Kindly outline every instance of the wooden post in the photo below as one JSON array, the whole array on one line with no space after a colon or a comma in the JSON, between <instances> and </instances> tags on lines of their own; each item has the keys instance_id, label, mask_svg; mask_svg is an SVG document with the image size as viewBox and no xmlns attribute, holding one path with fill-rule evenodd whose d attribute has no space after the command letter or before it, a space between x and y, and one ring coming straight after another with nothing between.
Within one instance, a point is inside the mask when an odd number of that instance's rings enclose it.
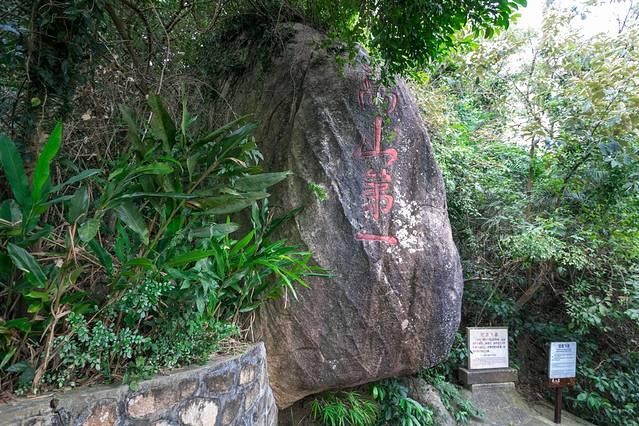
<instances>
[{"instance_id":1,"label":"wooden post","mask_svg":"<svg viewBox=\"0 0 639 426\"><path fill-rule=\"evenodd\" d=\"M554 417L554 423L559 424L561 423L562 400L562 387L557 387L556 390L555 404Z\"/></svg>"},{"instance_id":2,"label":"wooden post","mask_svg":"<svg viewBox=\"0 0 639 426\"><path fill-rule=\"evenodd\" d=\"M576 385L576 362L577 346L576 342L550 342L548 373L549 379L548 384L550 388L556 388L554 418L554 423L561 424L562 398L563 387L572 386Z\"/></svg>"}]
</instances>

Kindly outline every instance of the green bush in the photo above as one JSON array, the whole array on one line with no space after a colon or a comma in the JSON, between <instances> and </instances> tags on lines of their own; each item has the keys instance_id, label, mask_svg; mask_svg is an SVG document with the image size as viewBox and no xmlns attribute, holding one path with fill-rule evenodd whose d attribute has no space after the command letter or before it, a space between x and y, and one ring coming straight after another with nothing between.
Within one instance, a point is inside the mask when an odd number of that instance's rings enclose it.
<instances>
[{"instance_id":1,"label":"green bush","mask_svg":"<svg viewBox=\"0 0 639 426\"><path fill-rule=\"evenodd\" d=\"M305 0L295 0L287 2L274 1L275 5L285 10L289 3L295 10L299 9L306 20L326 29L329 34L350 45L357 43L366 47L375 60L384 64L388 76L421 71L461 44L469 43L472 38L470 34L466 37L457 37L457 33L467 28L472 30L472 34L490 36L497 30L508 27L511 16L521 7L526 5L526 0L505 2L490 0L466 0L448 3L417 1L406 1L400 2L380 0L364 3L352 0L336 2L328 0L311 1Z\"/></svg>"},{"instance_id":2,"label":"green bush","mask_svg":"<svg viewBox=\"0 0 639 426\"><path fill-rule=\"evenodd\" d=\"M122 111L132 149L109 170L84 170L60 184L53 184L50 170L62 143L62 124L57 125L43 149L29 180L15 144L3 135L0 144L0 163L15 198L0 203L0 290L3 294L0 323L0 367L3 389L36 391L45 383L60 386L80 384L90 379L113 381L145 377L162 369L202 361L218 349L217 341L236 334L245 317L270 298L296 296L295 285L305 285L304 276L322 272L308 264L311 255L281 241L270 241L273 229L288 217L274 218L269 215L266 189L287 177L288 173L260 173L260 154L251 135L256 126L241 119L211 132L191 132L195 120L185 108L177 126L157 97L149 97L152 116L150 127L140 130L136 119L126 107ZM229 217L243 211L249 213L252 225L244 232Z\"/></svg>"},{"instance_id":3,"label":"green bush","mask_svg":"<svg viewBox=\"0 0 639 426\"><path fill-rule=\"evenodd\" d=\"M426 407L408 396L408 388L397 379L387 379L376 383L371 386L371 393L373 397L380 404L380 412L378 420L378 425L429 426L435 424L435 413L430 407Z\"/></svg>"}]
</instances>

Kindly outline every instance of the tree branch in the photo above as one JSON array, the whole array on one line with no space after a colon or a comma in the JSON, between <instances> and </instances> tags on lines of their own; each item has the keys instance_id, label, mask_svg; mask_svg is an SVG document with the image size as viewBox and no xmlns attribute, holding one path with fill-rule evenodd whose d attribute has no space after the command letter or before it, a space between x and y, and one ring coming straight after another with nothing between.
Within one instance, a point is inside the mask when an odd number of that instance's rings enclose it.
<instances>
[{"instance_id":1,"label":"tree branch","mask_svg":"<svg viewBox=\"0 0 639 426\"><path fill-rule=\"evenodd\" d=\"M123 42L125 48L129 54L138 74L142 70L142 65L139 59L139 55L135 50L128 35L125 25L117 14L112 4L106 2L105 8ZM147 93L145 81L140 81L141 86L140 88L144 95Z\"/></svg>"},{"instance_id":2,"label":"tree branch","mask_svg":"<svg viewBox=\"0 0 639 426\"><path fill-rule=\"evenodd\" d=\"M147 36L147 52L146 69L148 70L149 63L151 59L153 47L153 42L155 38L152 31L148 20L142 11L134 4L127 0L119 0L121 3L133 11L140 19L145 27Z\"/></svg>"}]
</instances>

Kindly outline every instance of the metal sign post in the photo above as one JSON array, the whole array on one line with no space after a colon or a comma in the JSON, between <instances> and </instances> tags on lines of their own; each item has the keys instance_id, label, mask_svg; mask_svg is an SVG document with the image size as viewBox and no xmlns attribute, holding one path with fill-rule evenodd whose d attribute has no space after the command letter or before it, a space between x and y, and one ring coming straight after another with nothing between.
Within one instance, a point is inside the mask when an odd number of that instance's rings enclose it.
<instances>
[{"instance_id":1,"label":"metal sign post","mask_svg":"<svg viewBox=\"0 0 639 426\"><path fill-rule=\"evenodd\" d=\"M576 342L551 342L550 349L548 370L549 380L548 386L556 389L555 401L554 422L558 424L561 423L562 399L562 393L563 387L574 386L576 382Z\"/></svg>"}]
</instances>

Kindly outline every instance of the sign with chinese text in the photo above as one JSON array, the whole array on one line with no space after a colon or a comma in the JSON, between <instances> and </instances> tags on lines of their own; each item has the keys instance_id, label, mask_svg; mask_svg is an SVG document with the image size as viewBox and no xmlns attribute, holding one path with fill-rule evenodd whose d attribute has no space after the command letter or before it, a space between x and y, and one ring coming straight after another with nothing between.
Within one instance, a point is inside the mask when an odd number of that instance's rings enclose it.
<instances>
[{"instance_id":1,"label":"sign with chinese text","mask_svg":"<svg viewBox=\"0 0 639 426\"><path fill-rule=\"evenodd\" d=\"M478 369L509 368L508 340L508 329L499 327L487 327L483 328L477 327L467 327L467 339L469 352L468 365L468 369Z\"/></svg>"},{"instance_id":2,"label":"sign with chinese text","mask_svg":"<svg viewBox=\"0 0 639 426\"><path fill-rule=\"evenodd\" d=\"M548 368L549 382L550 386L565 386L574 385L576 374L576 358L577 346L576 342L552 342L550 345L549 364Z\"/></svg>"}]
</instances>

